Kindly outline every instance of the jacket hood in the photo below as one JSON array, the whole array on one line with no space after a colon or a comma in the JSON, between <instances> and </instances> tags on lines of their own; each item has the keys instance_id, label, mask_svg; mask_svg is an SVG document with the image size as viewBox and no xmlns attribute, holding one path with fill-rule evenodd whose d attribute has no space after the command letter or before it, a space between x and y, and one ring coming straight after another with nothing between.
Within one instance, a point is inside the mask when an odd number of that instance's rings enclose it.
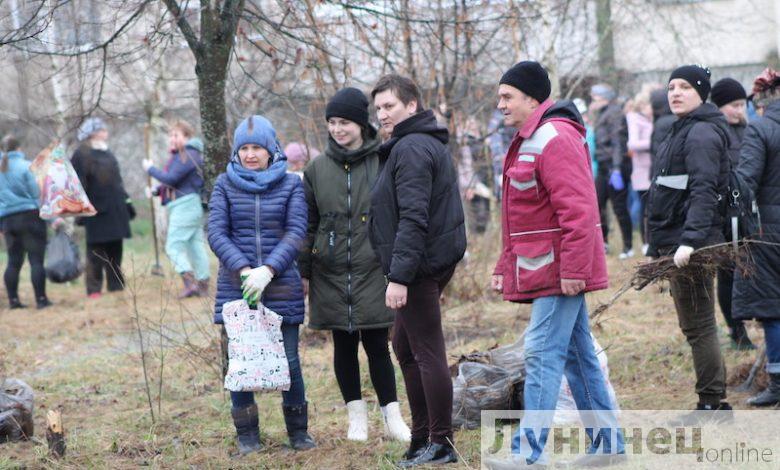
<instances>
[{"instance_id":1,"label":"jacket hood","mask_svg":"<svg viewBox=\"0 0 780 470\"><path fill-rule=\"evenodd\" d=\"M666 90L660 89L651 92L650 99L653 112L654 121L655 120L665 115L671 115L672 113L669 104Z\"/></svg>"},{"instance_id":2,"label":"jacket hood","mask_svg":"<svg viewBox=\"0 0 780 470\"><path fill-rule=\"evenodd\" d=\"M445 145L449 142L449 133L447 128L439 126L432 110L426 110L412 116L395 126L390 141L399 139L404 136L415 133L429 134L440 141Z\"/></svg>"},{"instance_id":3,"label":"jacket hood","mask_svg":"<svg viewBox=\"0 0 780 470\"><path fill-rule=\"evenodd\" d=\"M703 121L712 122L718 124L725 124L728 128L728 124L722 112L712 103L704 103L679 121L683 121L689 119L697 121Z\"/></svg>"},{"instance_id":4,"label":"jacket hood","mask_svg":"<svg viewBox=\"0 0 780 470\"><path fill-rule=\"evenodd\" d=\"M346 163L352 164L362 160L371 154L376 153L381 143L377 135L376 131L372 126L368 126L368 139L364 140L363 144L359 149L353 150L346 149L340 145L331 137L328 138L328 143L325 151L325 155L335 161L341 164Z\"/></svg>"},{"instance_id":5,"label":"jacket hood","mask_svg":"<svg viewBox=\"0 0 780 470\"><path fill-rule=\"evenodd\" d=\"M411 116L394 127L391 137L378 148L380 159L384 160L388 157L394 145L404 136L417 133L420 134L427 134L439 140L442 144L446 146L449 140L449 133L447 129L439 126L434 115L432 110L427 110Z\"/></svg>"},{"instance_id":6,"label":"jacket hood","mask_svg":"<svg viewBox=\"0 0 780 470\"><path fill-rule=\"evenodd\" d=\"M555 118L558 119L566 119L575 122L581 126L584 126L584 122L581 115L573 101L569 100L558 100L542 115L541 121Z\"/></svg>"},{"instance_id":7,"label":"jacket hood","mask_svg":"<svg viewBox=\"0 0 780 470\"><path fill-rule=\"evenodd\" d=\"M780 100L771 103L767 106L764 112L764 117L772 120L780 124Z\"/></svg>"},{"instance_id":8,"label":"jacket hood","mask_svg":"<svg viewBox=\"0 0 780 470\"><path fill-rule=\"evenodd\" d=\"M186 142L185 147L188 147L198 151L198 152L203 153L204 151L204 145L203 141L199 138L195 137L193 137Z\"/></svg>"}]
</instances>

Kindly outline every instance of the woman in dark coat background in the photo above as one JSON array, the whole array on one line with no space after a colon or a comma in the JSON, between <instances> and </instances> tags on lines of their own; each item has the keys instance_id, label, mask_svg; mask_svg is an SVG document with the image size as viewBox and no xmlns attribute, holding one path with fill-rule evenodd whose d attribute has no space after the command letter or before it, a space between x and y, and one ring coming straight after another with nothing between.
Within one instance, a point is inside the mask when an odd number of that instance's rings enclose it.
<instances>
[{"instance_id":1,"label":"woman in dark coat background","mask_svg":"<svg viewBox=\"0 0 780 470\"><path fill-rule=\"evenodd\" d=\"M123 239L131 237L130 220L135 217L135 211L124 187L117 159L108 147L109 134L105 123L100 118L92 117L83 122L78 131L78 139L81 143L71 158L71 162L89 199L97 211L96 216L79 218L76 223L86 228L86 283L87 293L90 298L98 298L101 294L104 274L108 292L121 291L124 287L124 279L121 267L123 252Z\"/></svg>"},{"instance_id":2,"label":"woman in dark coat background","mask_svg":"<svg viewBox=\"0 0 780 470\"><path fill-rule=\"evenodd\" d=\"M755 80L753 100L760 117L750 122L746 131L740 154L738 172L756 196L761 219L763 235L756 237L765 242L780 243L780 77L774 70L768 69ZM735 319L755 319L761 321L765 334L767 360L766 369L770 378L769 386L765 391L747 401L750 406L773 406L780 403L780 246L756 244L750 248L756 271L748 277L741 276L738 270L735 274L733 297L733 315Z\"/></svg>"},{"instance_id":3,"label":"woman in dark coat background","mask_svg":"<svg viewBox=\"0 0 780 470\"><path fill-rule=\"evenodd\" d=\"M730 139L729 157L733 168L737 167L739 159L740 150L746 126L746 104L747 94L739 82L731 78L724 78L712 85L711 100L724 115L729 125ZM734 266L724 266L717 271L717 287L718 301L724 318L729 328L732 348L739 350L751 350L756 349L749 337L743 321L732 319L732 299ZM727 228L724 234L727 241L731 240L730 230Z\"/></svg>"},{"instance_id":4,"label":"woman in dark coat background","mask_svg":"<svg viewBox=\"0 0 780 470\"><path fill-rule=\"evenodd\" d=\"M324 157L313 160L304 171L304 185L309 213L307 241L299 260L304 283L309 286L310 328L331 330L334 344L334 372L349 414L348 439L362 441L368 438L367 403L362 399L358 347L361 341L368 358L370 376L376 392L385 425L385 432L393 439L409 441L411 432L401 416L396 389L395 373L388 346L389 327L394 323L394 312L385 306L385 281L381 267L368 238L368 217L371 187L379 172L378 139L376 130L369 124L368 101L363 92L355 88L343 88L328 102L325 115L330 136Z\"/></svg>"},{"instance_id":5,"label":"woman in dark coat background","mask_svg":"<svg viewBox=\"0 0 780 470\"><path fill-rule=\"evenodd\" d=\"M304 297L302 284L296 261L306 233L307 211L302 183L297 175L287 173L287 163L270 122L262 116L254 115L244 120L235 130L232 157L226 171L217 178L209 203L208 240L220 263L218 275L214 323L221 324L223 303L248 298L251 304L254 299L283 318L281 329L291 380L290 390L282 392L282 407L291 447L299 451L316 447L308 432L308 409L305 394L305 387L298 354L299 327L304 318ZM231 392L232 415L237 434L239 451L242 455L260 450L258 409L252 392Z\"/></svg>"}]
</instances>

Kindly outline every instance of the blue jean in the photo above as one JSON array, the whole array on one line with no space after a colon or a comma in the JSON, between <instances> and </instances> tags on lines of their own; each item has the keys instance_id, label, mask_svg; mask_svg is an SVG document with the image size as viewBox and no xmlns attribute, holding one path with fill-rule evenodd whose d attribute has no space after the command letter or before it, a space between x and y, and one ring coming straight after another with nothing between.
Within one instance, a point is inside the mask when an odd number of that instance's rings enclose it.
<instances>
[{"instance_id":1,"label":"blue jean","mask_svg":"<svg viewBox=\"0 0 780 470\"><path fill-rule=\"evenodd\" d=\"M766 371L771 374L780 374L780 320L763 320L762 324L765 334L765 338L767 358Z\"/></svg>"},{"instance_id":2,"label":"blue jean","mask_svg":"<svg viewBox=\"0 0 780 470\"><path fill-rule=\"evenodd\" d=\"M592 341L584 294L574 296L554 296L537 298L533 302L530 322L525 333L524 348L526 375L524 390L524 400L526 412L512 441L512 452L526 458L528 463L546 461L542 453L552 421L563 375L567 377L574 399L580 411L595 410L608 410L582 417L586 431L593 441L587 453L624 453L624 440L611 405L605 379L601 370ZM613 449L611 431L617 435L616 444ZM593 432L596 428L602 430L594 437ZM541 409L543 413L527 413Z\"/></svg>"},{"instance_id":3,"label":"blue jean","mask_svg":"<svg viewBox=\"0 0 780 470\"><path fill-rule=\"evenodd\" d=\"M281 327L285 351L290 371L291 385L289 390L282 392L283 404L289 406L301 405L306 402L305 393L305 387L298 354L299 330L299 325L293 325L284 323ZM247 406L255 403L254 392L232 392L231 390L230 394L233 407L239 408Z\"/></svg>"}]
</instances>

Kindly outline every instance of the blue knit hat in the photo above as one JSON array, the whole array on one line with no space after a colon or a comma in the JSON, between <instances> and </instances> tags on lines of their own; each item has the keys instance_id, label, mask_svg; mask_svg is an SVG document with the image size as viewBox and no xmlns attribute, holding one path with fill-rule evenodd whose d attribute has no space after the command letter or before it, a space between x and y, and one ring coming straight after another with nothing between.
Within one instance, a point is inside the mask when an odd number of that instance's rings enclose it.
<instances>
[{"instance_id":1,"label":"blue knit hat","mask_svg":"<svg viewBox=\"0 0 780 470\"><path fill-rule=\"evenodd\" d=\"M77 133L77 137L78 141L83 141L89 138L93 134L103 129L107 129L106 125L104 121L98 117L92 117L87 119L80 125Z\"/></svg>"},{"instance_id":2,"label":"blue knit hat","mask_svg":"<svg viewBox=\"0 0 780 470\"><path fill-rule=\"evenodd\" d=\"M277 139L275 130L269 120L260 115L253 115L243 120L236 128L234 134L232 153L234 157L238 155L238 150L243 146L247 144L256 144L261 146L267 150L272 156L272 163L285 158L280 144Z\"/></svg>"}]
</instances>

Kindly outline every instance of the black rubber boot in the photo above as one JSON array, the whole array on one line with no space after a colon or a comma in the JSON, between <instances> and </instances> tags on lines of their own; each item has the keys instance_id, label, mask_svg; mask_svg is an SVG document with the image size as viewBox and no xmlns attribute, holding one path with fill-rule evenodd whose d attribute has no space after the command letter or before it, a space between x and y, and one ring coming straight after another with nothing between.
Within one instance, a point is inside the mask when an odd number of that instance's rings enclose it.
<instances>
[{"instance_id":1,"label":"black rubber boot","mask_svg":"<svg viewBox=\"0 0 780 470\"><path fill-rule=\"evenodd\" d=\"M307 450L317 447L313 439L308 433L308 408L307 403L300 405L283 405L283 412L286 426L291 447L295 450Z\"/></svg>"},{"instance_id":2,"label":"black rubber boot","mask_svg":"<svg viewBox=\"0 0 780 470\"><path fill-rule=\"evenodd\" d=\"M244 455L259 451L263 448L260 442L258 409L256 404L252 404L244 407L238 408L232 407L231 413L237 433L237 439L239 454Z\"/></svg>"},{"instance_id":3,"label":"black rubber boot","mask_svg":"<svg viewBox=\"0 0 780 470\"><path fill-rule=\"evenodd\" d=\"M747 400L747 405L758 407L766 407L780 405L780 374L769 374L770 381L766 389L757 395L752 397Z\"/></svg>"}]
</instances>

